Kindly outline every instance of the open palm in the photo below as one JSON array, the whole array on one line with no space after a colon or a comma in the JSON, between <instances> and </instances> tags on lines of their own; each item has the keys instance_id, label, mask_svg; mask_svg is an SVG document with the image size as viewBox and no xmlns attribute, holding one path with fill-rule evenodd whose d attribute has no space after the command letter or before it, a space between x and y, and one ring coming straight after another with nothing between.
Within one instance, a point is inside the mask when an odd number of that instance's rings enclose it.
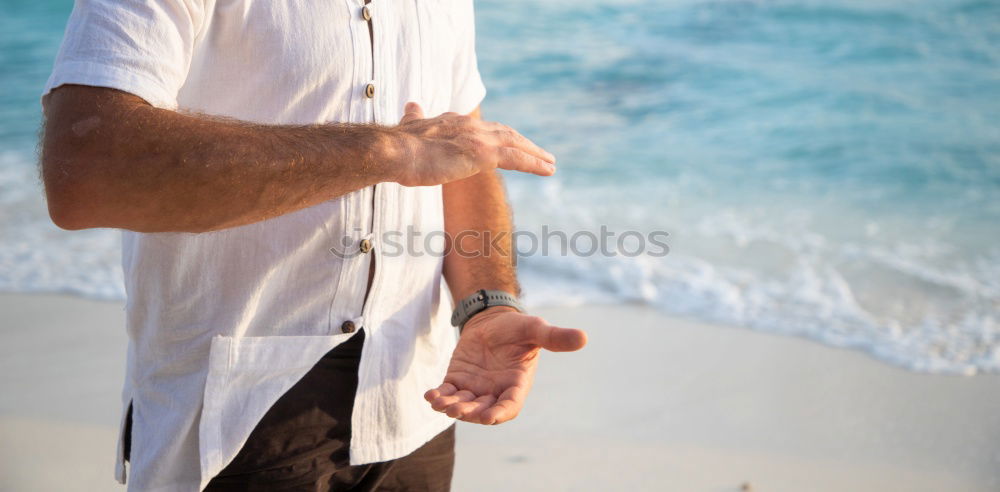
<instances>
[{"instance_id":1,"label":"open palm","mask_svg":"<svg viewBox=\"0 0 1000 492\"><path fill-rule=\"evenodd\" d=\"M424 393L434 409L465 421L490 425L502 423L517 416L532 385L540 349L560 352L580 350L586 343L586 335L582 330L554 327L540 318L523 314L507 307L495 307L479 314L466 323L441 386Z\"/></svg>"}]
</instances>

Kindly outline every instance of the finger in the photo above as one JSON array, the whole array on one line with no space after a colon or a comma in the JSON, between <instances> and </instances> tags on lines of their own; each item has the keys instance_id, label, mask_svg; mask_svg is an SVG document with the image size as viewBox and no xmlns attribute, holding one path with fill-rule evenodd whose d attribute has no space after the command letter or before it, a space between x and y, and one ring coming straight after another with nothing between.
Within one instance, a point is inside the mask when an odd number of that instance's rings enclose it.
<instances>
[{"instance_id":1,"label":"finger","mask_svg":"<svg viewBox=\"0 0 1000 492\"><path fill-rule=\"evenodd\" d=\"M517 416L522 408L527 391L521 387L512 387L503 393L495 404L482 412L480 418L480 422L485 425L497 425L511 420Z\"/></svg>"},{"instance_id":2,"label":"finger","mask_svg":"<svg viewBox=\"0 0 1000 492\"><path fill-rule=\"evenodd\" d=\"M437 388L425 392L424 397L429 402L441 396L448 396L452 395L457 392L457 388L453 384L449 383L443 383Z\"/></svg>"},{"instance_id":3,"label":"finger","mask_svg":"<svg viewBox=\"0 0 1000 492\"><path fill-rule=\"evenodd\" d=\"M550 176L555 173L556 169L554 165L541 159L516 148L510 147L501 147L499 151L497 167L504 169L525 172L542 176Z\"/></svg>"},{"instance_id":4,"label":"finger","mask_svg":"<svg viewBox=\"0 0 1000 492\"><path fill-rule=\"evenodd\" d=\"M406 123L416 120L425 118L421 107L417 103L413 102L408 102L404 107L404 114L400 121L400 125Z\"/></svg>"},{"instance_id":5,"label":"finger","mask_svg":"<svg viewBox=\"0 0 1000 492\"><path fill-rule=\"evenodd\" d=\"M453 395L435 398L431 403L433 409L439 411L444 411L448 407L456 403L471 401L477 397L474 394L465 390L457 392Z\"/></svg>"},{"instance_id":6,"label":"finger","mask_svg":"<svg viewBox=\"0 0 1000 492\"><path fill-rule=\"evenodd\" d=\"M451 417L474 423L478 423L478 416L486 409L493 405L496 401L496 397L489 395L484 395L472 401L456 403L448 407L445 412Z\"/></svg>"},{"instance_id":7,"label":"finger","mask_svg":"<svg viewBox=\"0 0 1000 492\"><path fill-rule=\"evenodd\" d=\"M463 420L468 422L480 424L482 423L481 418L483 412L495 404L498 399L492 395L486 395L475 400L480 404L470 410L463 416Z\"/></svg>"},{"instance_id":8,"label":"finger","mask_svg":"<svg viewBox=\"0 0 1000 492\"><path fill-rule=\"evenodd\" d=\"M543 149L533 142L516 131L503 125L500 125L494 132L497 136L505 145L517 148L525 152L541 159L551 164L555 163L555 156L549 152Z\"/></svg>"},{"instance_id":9,"label":"finger","mask_svg":"<svg viewBox=\"0 0 1000 492\"><path fill-rule=\"evenodd\" d=\"M556 327L549 324L539 317L526 317L521 327L523 339L540 346L547 350L555 352L569 352L582 349L587 344L587 335L582 330Z\"/></svg>"}]
</instances>

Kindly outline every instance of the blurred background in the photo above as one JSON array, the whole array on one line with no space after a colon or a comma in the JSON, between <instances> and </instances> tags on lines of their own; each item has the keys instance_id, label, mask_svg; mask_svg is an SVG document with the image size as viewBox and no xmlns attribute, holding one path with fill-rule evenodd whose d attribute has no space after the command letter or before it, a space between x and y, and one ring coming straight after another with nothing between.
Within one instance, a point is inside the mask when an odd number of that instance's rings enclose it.
<instances>
[{"instance_id":1,"label":"blurred background","mask_svg":"<svg viewBox=\"0 0 1000 492\"><path fill-rule=\"evenodd\" d=\"M1000 190L1000 2L992 0L698 0L652 1L607 0L487 1L476 1L479 62L488 91L483 115L518 129L559 156L560 172L550 180L511 175L507 182L519 230L539 231L543 225L562 230L667 231L671 250L668 256L526 256L518 264L528 304L555 320L591 329L590 360L547 359L534 398L537 408L499 436L470 428L462 448L509 481L511 470L525 470L524 488L604 490L602 481L632 477L631 490L723 490L770 480L761 490L815 490L846 486L854 490L1000 490ZM72 2L0 0L0 291L66 295L102 301L112 326L101 326L107 374L118 375L124 325L115 325L123 296L117 231L62 232L48 221L37 177L35 147L40 118L39 96L60 41ZM11 342L0 365L0 415L17 416L56 398L22 376L38 359L12 353L36 347L37 334L74 328L45 325L38 316L57 316L60 296L21 296L0 319L0 345ZM113 410L120 379L113 380L83 396ZM552 469L578 474L585 463L598 464L587 481L568 482ZM461 454L456 487L490 489L465 471ZM109 457L100 473L110 487L111 445L98 442L93 449ZM548 436L536 443L504 448L510 435ZM95 430L118 417L93 410ZM641 396L613 396L613 407L594 394L637 393ZM623 358L617 370L601 371L599 365ZM607 419L635 419L608 430ZM553 421L567 428L565 435L552 435ZM744 395L735 403L715 391ZM786 379L798 371L819 379ZM739 472L722 480L715 468Z\"/></svg>"}]
</instances>

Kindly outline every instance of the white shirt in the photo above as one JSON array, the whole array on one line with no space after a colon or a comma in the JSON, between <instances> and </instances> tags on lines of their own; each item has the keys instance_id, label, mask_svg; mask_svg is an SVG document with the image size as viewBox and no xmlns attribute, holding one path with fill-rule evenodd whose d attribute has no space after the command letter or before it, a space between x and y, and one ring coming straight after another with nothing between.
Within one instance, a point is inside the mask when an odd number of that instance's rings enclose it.
<instances>
[{"instance_id":1,"label":"white shirt","mask_svg":"<svg viewBox=\"0 0 1000 492\"><path fill-rule=\"evenodd\" d=\"M276 219L206 234L123 232L123 247L129 343L123 410L133 405L129 490L197 491L233 459L268 408L331 349L353 335L342 331L342 322L351 321L366 332L352 423L351 464L389 460L407 455L451 424L452 420L430 408L421 393L440 384L457 338L448 320L452 308L443 281L441 255L389 255L379 242L385 232L415 230L424 236L443 229L441 187L408 188L385 182ZM476 66L472 0L375 0L371 6L374 46L362 14L363 0L132 0L77 0L46 91L67 83L116 88L137 95L154 105L271 124L306 124L329 122L397 124L406 101L419 102L428 114L472 111L486 94ZM363 238L373 241L373 252L342 258L330 252L346 236L354 249ZM378 264L367 303L364 298L371 254ZM120 444L115 476L126 481ZM373 99L364 94L369 83L375 87Z\"/></svg>"}]
</instances>

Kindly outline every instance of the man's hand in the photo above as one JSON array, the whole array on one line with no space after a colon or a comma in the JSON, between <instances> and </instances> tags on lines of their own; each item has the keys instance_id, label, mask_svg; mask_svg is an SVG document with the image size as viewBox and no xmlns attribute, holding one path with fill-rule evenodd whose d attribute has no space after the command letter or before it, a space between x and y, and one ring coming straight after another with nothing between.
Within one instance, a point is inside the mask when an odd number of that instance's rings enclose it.
<instances>
[{"instance_id":1,"label":"man's hand","mask_svg":"<svg viewBox=\"0 0 1000 492\"><path fill-rule=\"evenodd\" d=\"M487 425L503 423L517 416L532 385L540 349L561 352L575 351L583 348L587 341L586 334L582 330L553 327L540 318L522 314L509 307L494 307L476 315L467 322L454 352L443 384L425 393L425 399L429 401L434 409L465 421Z\"/></svg>"},{"instance_id":2,"label":"man's hand","mask_svg":"<svg viewBox=\"0 0 1000 492\"><path fill-rule=\"evenodd\" d=\"M552 175L555 171L555 157L509 127L504 125L454 113L446 113L434 118L425 119L420 106L411 102L406 105L404 115L397 128L405 134L418 138L410 139L410 151L394 181L406 186L429 186L452 182L486 171L491 171L497 168L526 172L543 176Z\"/></svg>"}]
</instances>

